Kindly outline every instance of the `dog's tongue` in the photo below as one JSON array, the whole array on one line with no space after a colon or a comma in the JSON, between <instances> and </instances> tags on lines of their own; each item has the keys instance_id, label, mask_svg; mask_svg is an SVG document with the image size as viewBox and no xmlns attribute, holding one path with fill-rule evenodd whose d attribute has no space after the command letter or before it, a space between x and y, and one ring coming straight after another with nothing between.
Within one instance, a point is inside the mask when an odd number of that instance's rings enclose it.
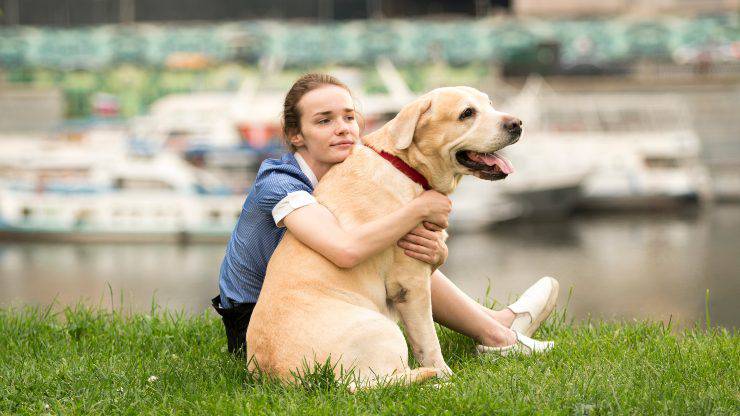
<instances>
[{"instance_id":1,"label":"dog's tongue","mask_svg":"<svg viewBox=\"0 0 740 416\"><path fill-rule=\"evenodd\" d=\"M482 153L471 151L467 154L470 159L480 163L483 163L489 166L498 166L502 172L508 175L513 172L513 168L509 161L499 156L494 153Z\"/></svg>"}]
</instances>

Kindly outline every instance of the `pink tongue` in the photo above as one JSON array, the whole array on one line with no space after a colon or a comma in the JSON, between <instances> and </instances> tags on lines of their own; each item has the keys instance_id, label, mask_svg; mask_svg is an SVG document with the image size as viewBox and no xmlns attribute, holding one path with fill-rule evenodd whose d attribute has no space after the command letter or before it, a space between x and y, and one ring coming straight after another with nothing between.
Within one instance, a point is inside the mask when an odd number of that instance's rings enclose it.
<instances>
[{"instance_id":1,"label":"pink tongue","mask_svg":"<svg viewBox=\"0 0 740 416\"><path fill-rule=\"evenodd\" d=\"M496 165L500 168L502 172L508 175L513 172L513 168L511 164L505 159L499 156L494 153L481 153L469 151L468 157L478 162L483 163L489 166L493 166Z\"/></svg>"}]
</instances>

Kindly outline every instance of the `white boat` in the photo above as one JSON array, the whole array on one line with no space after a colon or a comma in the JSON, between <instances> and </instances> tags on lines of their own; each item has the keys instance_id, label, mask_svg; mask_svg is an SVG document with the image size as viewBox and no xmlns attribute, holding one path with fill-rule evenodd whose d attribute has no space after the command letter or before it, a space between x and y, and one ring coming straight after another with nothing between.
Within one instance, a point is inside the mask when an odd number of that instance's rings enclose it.
<instances>
[{"instance_id":1,"label":"white boat","mask_svg":"<svg viewBox=\"0 0 740 416\"><path fill-rule=\"evenodd\" d=\"M165 152L153 157L133 157L124 152L106 151L101 153L82 144L36 142L37 150L26 154L27 159L19 158L14 161L7 156L0 161L0 172L6 173L0 180L0 237L16 239L23 238L86 241L116 241L161 240L166 241L227 239L240 212L244 196L231 194L207 172L194 168L175 154ZM4 142L4 148L10 149L9 142ZM28 142L24 150L31 150Z\"/></svg>"},{"instance_id":2,"label":"white boat","mask_svg":"<svg viewBox=\"0 0 740 416\"><path fill-rule=\"evenodd\" d=\"M700 157L701 148L699 139L691 126L691 116L685 103L679 96L668 94L625 93L611 94L558 94L548 90L541 78L533 78L524 88L522 94L510 103L511 111L524 119L525 134L521 141L506 150L515 167L538 167L507 179L505 184L511 193L521 192L555 180L565 182L569 173L574 184L581 176L583 197L580 206L609 208L626 207L658 207L687 200L707 202L712 196L709 174Z\"/></svg>"}]
</instances>

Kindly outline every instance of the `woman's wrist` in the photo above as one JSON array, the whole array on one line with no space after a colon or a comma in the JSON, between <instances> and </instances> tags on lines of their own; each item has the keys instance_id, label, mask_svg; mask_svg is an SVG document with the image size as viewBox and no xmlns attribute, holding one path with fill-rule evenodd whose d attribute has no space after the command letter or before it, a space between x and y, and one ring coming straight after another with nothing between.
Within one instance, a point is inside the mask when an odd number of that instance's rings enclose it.
<instances>
[{"instance_id":1,"label":"woman's wrist","mask_svg":"<svg viewBox=\"0 0 740 416\"><path fill-rule=\"evenodd\" d=\"M418 221L416 222L421 222L425 220L429 214L429 208L417 197L411 201L411 203L407 205L411 210L414 216Z\"/></svg>"}]
</instances>

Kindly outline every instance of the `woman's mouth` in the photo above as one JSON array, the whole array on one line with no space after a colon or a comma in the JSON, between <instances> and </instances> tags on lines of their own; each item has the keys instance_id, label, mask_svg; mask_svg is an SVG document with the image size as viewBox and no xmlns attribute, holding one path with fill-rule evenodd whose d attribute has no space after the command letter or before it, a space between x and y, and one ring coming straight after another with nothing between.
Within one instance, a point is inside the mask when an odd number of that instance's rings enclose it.
<instances>
[{"instance_id":1,"label":"woman's mouth","mask_svg":"<svg viewBox=\"0 0 740 416\"><path fill-rule=\"evenodd\" d=\"M346 147L354 145L354 141L350 140L344 140L337 142L330 145L332 147Z\"/></svg>"}]
</instances>

